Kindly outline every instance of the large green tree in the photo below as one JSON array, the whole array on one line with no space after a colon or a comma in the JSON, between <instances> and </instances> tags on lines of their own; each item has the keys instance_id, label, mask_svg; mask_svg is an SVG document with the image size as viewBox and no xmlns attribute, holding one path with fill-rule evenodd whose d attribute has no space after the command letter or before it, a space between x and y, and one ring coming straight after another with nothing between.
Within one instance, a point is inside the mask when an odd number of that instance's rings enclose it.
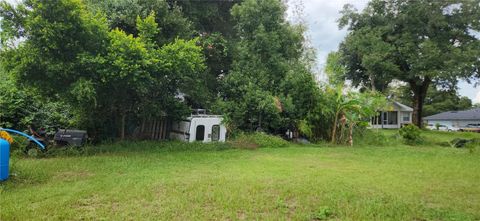
<instances>
[{"instance_id":1,"label":"large green tree","mask_svg":"<svg viewBox=\"0 0 480 221\"><path fill-rule=\"evenodd\" d=\"M288 129L295 130L298 126L299 122L306 118L309 112L315 107L318 93L318 88L314 81L304 44L303 29L302 25L293 25L285 19L286 6L280 0L263 0L259 1L247 0L233 7L232 14L235 22L236 40L233 52L233 63L231 71L227 74L223 81L222 95L223 99L223 110L229 119L237 128L245 130L262 130L274 133L282 133Z\"/></svg>"},{"instance_id":2,"label":"large green tree","mask_svg":"<svg viewBox=\"0 0 480 221\"><path fill-rule=\"evenodd\" d=\"M346 73L346 67L341 63L342 55L340 52L335 51L328 54L326 64L324 70L327 75L329 83L333 85L344 85L345 83L345 78L344 74Z\"/></svg>"},{"instance_id":3,"label":"large green tree","mask_svg":"<svg viewBox=\"0 0 480 221\"><path fill-rule=\"evenodd\" d=\"M416 125L421 125L425 99L430 85L456 85L458 79L466 79L479 74L480 60L480 43L474 32L480 30L480 5L478 1L462 0L431 1L427 0L407 0L403 1L391 0L372 0L362 12L358 12L350 5L345 6L339 21L340 27L347 27L350 32L340 46L341 60L346 67L345 78L351 80L353 85L366 87L376 90L385 90L391 81L398 80L408 83L412 95L412 101L414 110L413 121Z\"/></svg>"},{"instance_id":4,"label":"large green tree","mask_svg":"<svg viewBox=\"0 0 480 221\"><path fill-rule=\"evenodd\" d=\"M184 38L189 38L193 36L199 38L199 45L203 48L203 52L206 59L206 67L204 77L201 79L208 90L197 92L203 94L202 99L186 97L186 102L195 108L210 108L219 91L220 77L224 75L229 71L232 61L230 50L234 41L234 23L230 10L235 3L242 2L237 0L227 1L208 1L184 0L180 1L174 0L107 0L101 1L91 0L87 0L90 10L96 12L100 12L105 14L110 28L118 28L129 34L138 35L136 17L139 16L143 18L148 15L153 11L156 11L155 20L158 25L158 30L155 35L156 43L162 45L171 42L177 37Z\"/></svg>"},{"instance_id":5,"label":"large green tree","mask_svg":"<svg viewBox=\"0 0 480 221\"><path fill-rule=\"evenodd\" d=\"M86 8L82 1L73 0L49 1L31 0L14 7L2 2L2 27L6 27L4 34L14 41L23 38L18 44L2 49L2 64L9 73L13 75L22 86L35 88L46 96L53 97L67 101L79 111L84 126L93 130L94 135L105 136L110 131L117 131L111 135L118 135L122 140L125 136L126 121L133 121L140 117L168 114L173 117L179 117L189 111L183 101L178 97L180 93L186 96L199 97L198 92L204 87L199 82L204 69L204 61L201 48L196 45L197 38L189 41L177 39L167 44L158 44L158 25L154 11L144 19L137 17L136 22L136 35L130 34L118 28L110 30L105 19L101 16L95 16Z\"/></svg>"},{"instance_id":6,"label":"large green tree","mask_svg":"<svg viewBox=\"0 0 480 221\"><path fill-rule=\"evenodd\" d=\"M20 41L17 45L5 45L2 49L2 64L7 71L15 71L18 82L42 88L42 92L48 95L59 91L68 92L73 89L73 84L80 78L89 78L96 74L85 68L83 63L78 61L80 56L101 53L105 48L105 41L108 31L103 19L87 12L81 2L76 0L49 1L29 0L15 7L5 2L1 2L2 32L3 42Z\"/></svg>"},{"instance_id":7,"label":"large green tree","mask_svg":"<svg viewBox=\"0 0 480 221\"><path fill-rule=\"evenodd\" d=\"M1 109L0 114L0 127L13 128L21 130L25 129L30 125L43 126L49 128L63 128L77 124L75 113L69 105L55 97L51 98L45 96L40 92L31 88L21 86L15 82L15 77L3 70L0 64L0 105Z\"/></svg>"},{"instance_id":8,"label":"large green tree","mask_svg":"<svg viewBox=\"0 0 480 221\"><path fill-rule=\"evenodd\" d=\"M170 5L164 0L104 0L100 1L94 0L85 0L90 11L97 13L102 13L106 16L109 27L112 29L118 28L129 34L133 34L136 38L138 34L137 23L137 17L145 18L153 12L155 12L155 21L158 25L157 27L158 31L155 33L154 40L160 45L168 43L172 41L176 38L188 38L192 36L193 32L191 22L183 14L180 7L176 5Z\"/></svg>"},{"instance_id":9,"label":"large green tree","mask_svg":"<svg viewBox=\"0 0 480 221\"><path fill-rule=\"evenodd\" d=\"M184 0L167 0L172 7L179 6L185 17L187 17L193 24L194 30L200 33L213 33L217 32L220 33L228 38L233 37L234 33L234 21L230 12L231 8L236 4L240 3L244 0L235 0L213 1Z\"/></svg>"},{"instance_id":10,"label":"large green tree","mask_svg":"<svg viewBox=\"0 0 480 221\"><path fill-rule=\"evenodd\" d=\"M208 98L207 102L199 103L198 101L188 100L194 107L211 108L211 103L221 91L220 85L223 76L227 74L231 68L233 56L233 49L236 41L235 28L235 21L230 11L234 5L242 2L244 0L208 1L186 0L167 0L172 7L176 6L180 7L183 15L191 21L195 36L199 36L200 43L203 48L207 66L204 82L208 89L204 96Z\"/></svg>"}]
</instances>

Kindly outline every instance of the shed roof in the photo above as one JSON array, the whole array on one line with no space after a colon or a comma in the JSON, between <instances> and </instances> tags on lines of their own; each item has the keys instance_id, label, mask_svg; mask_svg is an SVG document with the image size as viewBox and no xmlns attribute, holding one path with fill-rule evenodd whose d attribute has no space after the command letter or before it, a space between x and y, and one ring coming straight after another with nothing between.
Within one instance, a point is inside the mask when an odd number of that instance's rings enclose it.
<instances>
[{"instance_id":1,"label":"shed roof","mask_svg":"<svg viewBox=\"0 0 480 221\"><path fill-rule=\"evenodd\" d=\"M444 112L430 116L423 118L426 120L480 120L480 108L477 108L468 110L460 111L452 111Z\"/></svg>"}]
</instances>

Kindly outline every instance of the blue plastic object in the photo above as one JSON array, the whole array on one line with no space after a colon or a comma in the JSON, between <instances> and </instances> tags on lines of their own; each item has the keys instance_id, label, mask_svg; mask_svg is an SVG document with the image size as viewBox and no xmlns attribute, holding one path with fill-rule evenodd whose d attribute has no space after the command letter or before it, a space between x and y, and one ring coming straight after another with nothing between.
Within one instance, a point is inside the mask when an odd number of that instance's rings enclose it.
<instances>
[{"instance_id":1,"label":"blue plastic object","mask_svg":"<svg viewBox=\"0 0 480 221\"><path fill-rule=\"evenodd\" d=\"M0 181L3 181L8 179L9 175L9 167L10 149L10 145L6 140L2 139L0 139Z\"/></svg>"},{"instance_id":2,"label":"blue plastic object","mask_svg":"<svg viewBox=\"0 0 480 221\"><path fill-rule=\"evenodd\" d=\"M5 131L15 133L23 136L28 138L30 140L34 142L41 147L42 150L45 150L45 146L40 142L33 137L26 134L22 132L15 130L10 129L0 128L0 131Z\"/></svg>"}]
</instances>

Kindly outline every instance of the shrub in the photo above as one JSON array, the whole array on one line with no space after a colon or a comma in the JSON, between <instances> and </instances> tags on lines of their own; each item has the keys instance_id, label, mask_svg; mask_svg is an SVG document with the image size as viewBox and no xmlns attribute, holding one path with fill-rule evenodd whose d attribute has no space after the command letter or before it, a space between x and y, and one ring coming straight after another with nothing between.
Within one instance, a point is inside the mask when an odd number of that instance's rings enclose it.
<instances>
[{"instance_id":1,"label":"shrub","mask_svg":"<svg viewBox=\"0 0 480 221\"><path fill-rule=\"evenodd\" d=\"M421 136L421 130L416 126L412 124L410 124L401 128L399 131L400 137L401 135L406 144L411 145L419 144L422 143L423 140Z\"/></svg>"},{"instance_id":2,"label":"shrub","mask_svg":"<svg viewBox=\"0 0 480 221\"><path fill-rule=\"evenodd\" d=\"M466 146L466 144L470 142L468 139L456 138L452 140L448 143L452 146L450 147L458 148L462 148Z\"/></svg>"},{"instance_id":3,"label":"shrub","mask_svg":"<svg viewBox=\"0 0 480 221\"><path fill-rule=\"evenodd\" d=\"M243 133L239 134L231 141L229 142L231 143L233 147L245 149L267 148L268 147L284 147L288 145L288 142L280 137L272 135L267 134L262 132L256 132L254 133Z\"/></svg>"},{"instance_id":4,"label":"shrub","mask_svg":"<svg viewBox=\"0 0 480 221\"><path fill-rule=\"evenodd\" d=\"M26 138L21 136L17 136L13 135L13 144L12 142L10 148L12 152L18 150L23 151L28 144L29 144L29 140Z\"/></svg>"},{"instance_id":5,"label":"shrub","mask_svg":"<svg viewBox=\"0 0 480 221\"><path fill-rule=\"evenodd\" d=\"M480 140L475 138L473 139L468 139L456 138L449 142L449 143L451 147L458 148L464 148L468 149L470 153L472 153L474 152L476 147L480 145Z\"/></svg>"}]
</instances>

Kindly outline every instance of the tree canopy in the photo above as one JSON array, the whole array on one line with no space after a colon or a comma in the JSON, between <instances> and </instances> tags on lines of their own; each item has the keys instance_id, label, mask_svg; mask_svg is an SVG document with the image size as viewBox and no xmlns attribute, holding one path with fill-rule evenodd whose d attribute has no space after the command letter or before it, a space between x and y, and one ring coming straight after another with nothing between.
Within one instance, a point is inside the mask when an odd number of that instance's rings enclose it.
<instances>
[{"instance_id":1,"label":"tree canopy","mask_svg":"<svg viewBox=\"0 0 480 221\"><path fill-rule=\"evenodd\" d=\"M358 12L350 5L345 6L339 23L340 27L347 27L350 32L340 47L341 61L346 67L344 78L351 80L354 86L359 86L384 91L392 80L399 80L408 84L412 93L414 112L413 120L416 125L421 125L425 98L430 85L455 85L459 79L467 79L478 76L480 64L480 41L473 33L479 29L480 6L477 1L462 0L450 1L407 0L403 1L389 0L372 0L362 12Z\"/></svg>"},{"instance_id":2,"label":"tree canopy","mask_svg":"<svg viewBox=\"0 0 480 221\"><path fill-rule=\"evenodd\" d=\"M460 96L455 88L443 88L430 85L430 88L429 88L425 98L423 117L430 116L439 113L449 111L455 111L471 109L473 107L472 102L469 98L464 96ZM412 94L408 86L399 86L394 88L389 88L386 93L392 98L404 104L411 105L412 99Z\"/></svg>"},{"instance_id":3,"label":"tree canopy","mask_svg":"<svg viewBox=\"0 0 480 221\"><path fill-rule=\"evenodd\" d=\"M142 18L138 15L135 27L135 34L130 34L116 27L110 30L104 16L92 14L81 1L67 0L48 2L32 0L11 8L3 2L4 14L18 14L22 19L5 17L2 25L15 34L9 36L14 40L20 36L24 40L17 46L3 48L2 66L18 79L18 83L34 89L47 96L56 96L70 103L79 113L85 127L104 134L113 129L120 138L125 138L125 122L144 116L158 116L167 114L174 118L179 118L189 112L188 107L178 96L180 95L198 97L197 91L204 91L204 85L200 83L205 66L201 48L197 45L198 39L184 40L178 38L170 41L166 44L158 44L159 27L156 21L156 14L153 10L148 17ZM104 127L112 124L111 128Z\"/></svg>"},{"instance_id":4,"label":"tree canopy","mask_svg":"<svg viewBox=\"0 0 480 221\"><path fill-rule=\"evenodd\" d=\"M264 0L258 1L248 0L233 7L232 12L235 23L235 29L239 40L235 43L233 64L230 73L225 77L223 95L223 110L238 128L246 130L264 130L272 132L289 128L296 128L296 122L306 117L306 113L311 109L308 100L314 100L316 95L313 77L307 65L302 63L304 57L303 36L303 28L289 23L285 19L286 6L278 0Z\"/></svg>"},{"instance_id":5,"label":"tree canopy","mask_svg":"<svg viewBox=\"0 0 480 221\"><path fill-rule=\"evenodd\" d=\"M437 86L453 88L458 80L479 77L479 42L472 32L479 30L477 5L467 0L434 2L423 0L372 0L364 11L358 12L348 5L343 9L340 27L348 27L350 32L340 46L340 50L329 55L326 67L332 86L315 82L313 50L305 39L305 24L289 22L286 18L287 7L285 2L280 0L179 1L175 0L61 0L55 1L25 0L12 6L5 1L0 2L1 47L0 52L0 73L6 80L0 83L0 103L6 110L0 113L0 125L20 127L36 124L87 129L93 139L129 138L145 119L167 117L176 120L186 117L192 109L205 108L222 115L231 132L242 131L261 131L282 135L295 133L313 140L328 139L335 143L353 143L352 135L356 129L365 130L367 121L384 103L381 95L392 81L399 80L408 83L409 93L402 93L402 98L412 98L417 124L425 102L437 109L471 104L454 92L436 91ZM347 79L355 86L363 87L361 92L347 91L342 87ZM437 100L442 95L445 101Z\"/></svg>"}]
</instances>

